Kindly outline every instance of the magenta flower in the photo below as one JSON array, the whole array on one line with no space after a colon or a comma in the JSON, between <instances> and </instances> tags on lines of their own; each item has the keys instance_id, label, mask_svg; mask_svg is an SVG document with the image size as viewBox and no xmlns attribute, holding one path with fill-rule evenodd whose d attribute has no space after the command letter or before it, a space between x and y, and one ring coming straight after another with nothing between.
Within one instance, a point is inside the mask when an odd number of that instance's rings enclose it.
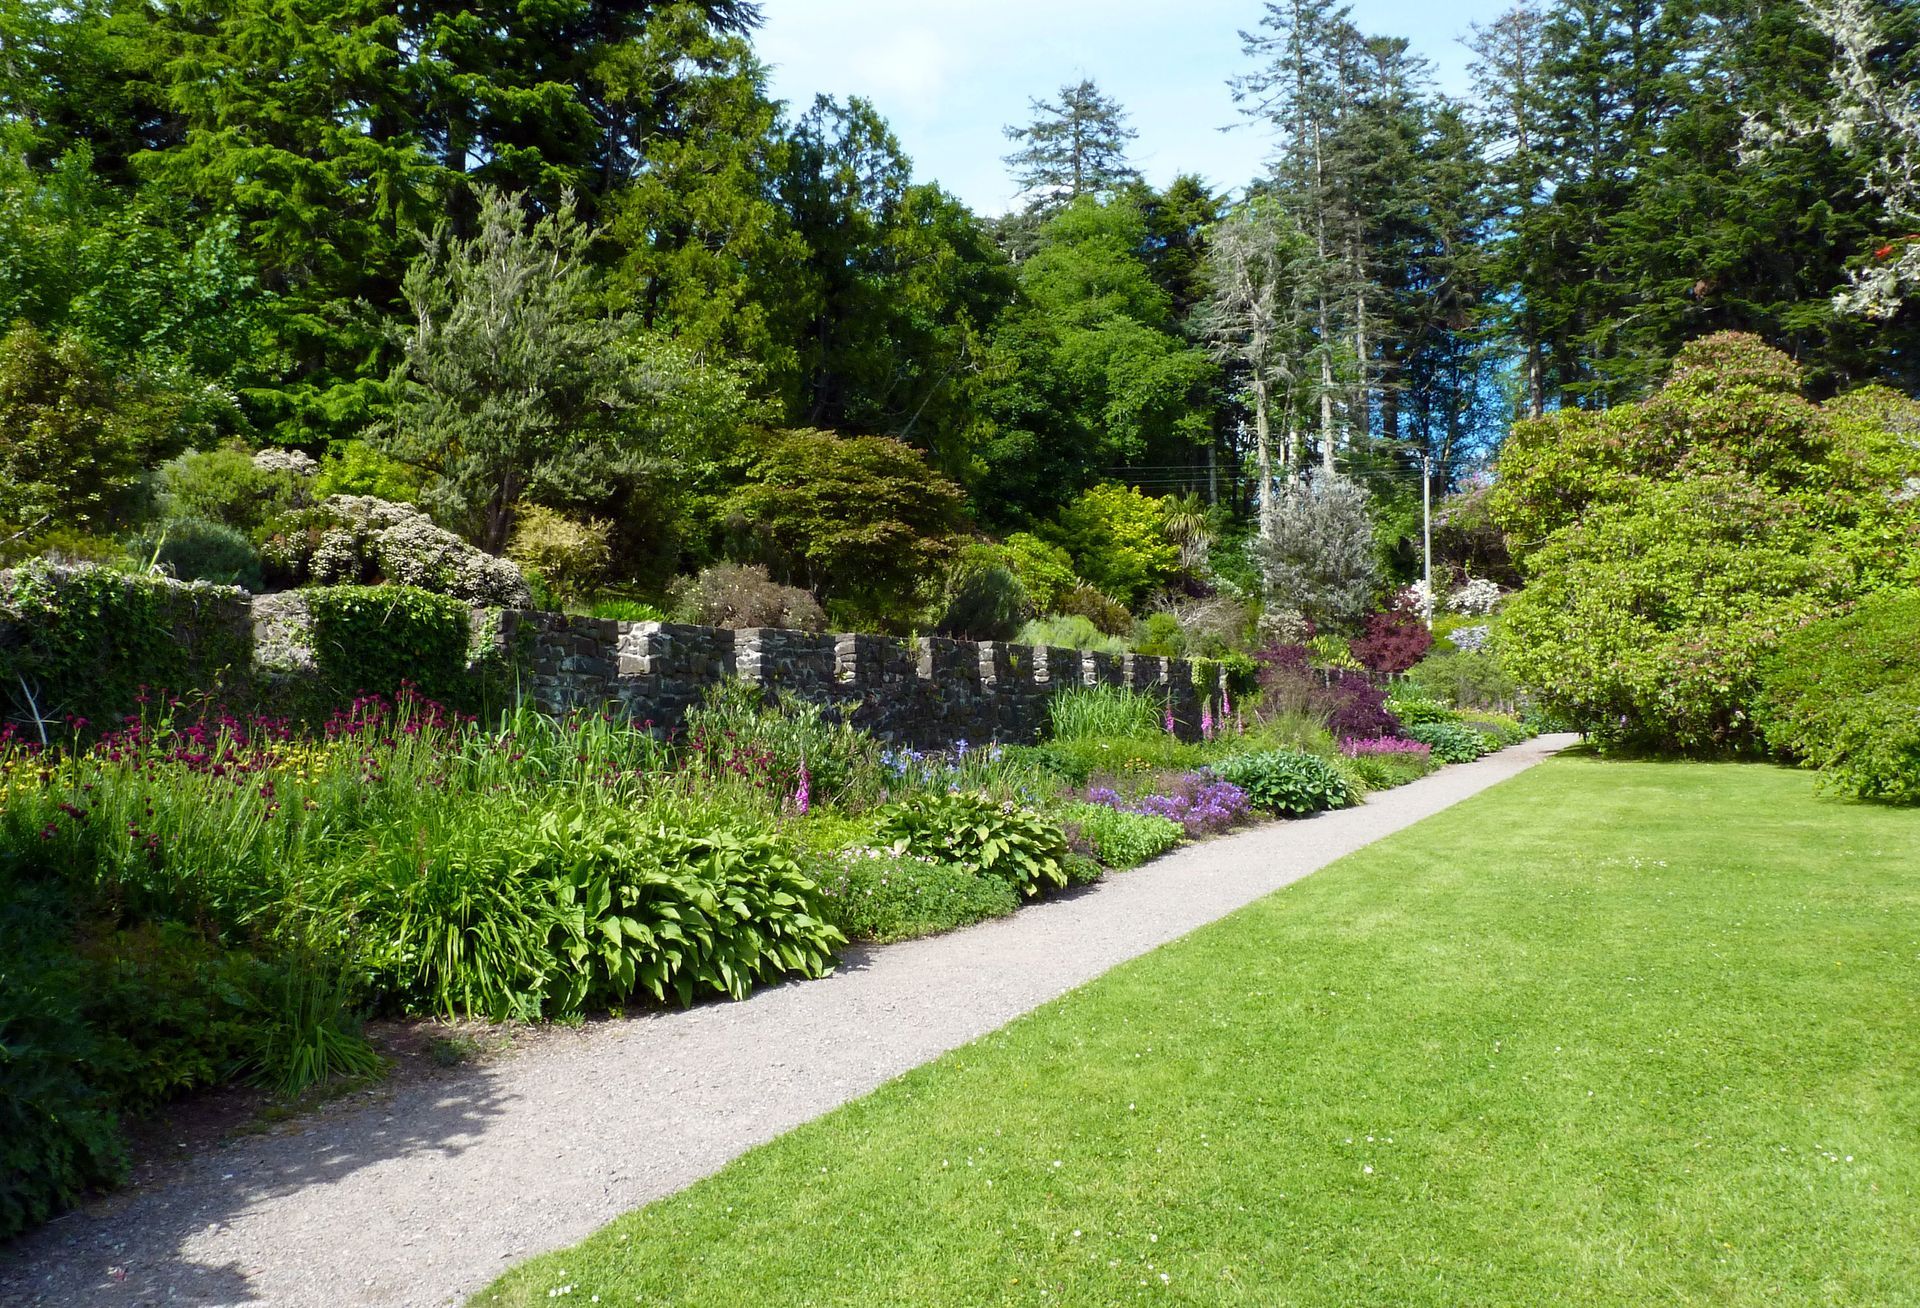
<instances>
[{"instance_id":1,"label":"magenta flower","mask_svg":"<svg viewBox=\"0 0 1920 1308\"><path fill-rule=\"evenodd\" d=\"M795 810L803 816L809 812L811 799L810 786L810 774L803 758L799 772L798 787L794 797Z\"/></svg>"},{"instance_id":2,"label":"magenta flower","mask_svg":"<svg viewBox=\"0 0 1920 1308\"><path fill-rule=\"evenodd\" d=\"M1165 731L1169 734L1175 734L1176 730L1176 724L1174 715L1170 705L1164 710L1164 725Z\"/></svg>"}]
</instances>

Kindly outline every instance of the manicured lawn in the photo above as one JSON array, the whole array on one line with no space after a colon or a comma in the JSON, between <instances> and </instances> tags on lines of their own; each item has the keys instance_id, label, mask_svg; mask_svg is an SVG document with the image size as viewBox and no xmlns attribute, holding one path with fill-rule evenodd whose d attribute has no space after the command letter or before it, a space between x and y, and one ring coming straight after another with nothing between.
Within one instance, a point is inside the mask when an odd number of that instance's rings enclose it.
<instances>
[{"instance_id":1,"label":"manicured lawn","mask_svg":"<svg viewBox=\"0 0 1920 1308\"><path fill-rule=\"evenodd\" d=\"M1609 763L1563 758L1382 843L747 1156L704 1184L621 1219L581 1246L517 1268L476 1303L591 1302L658 1305L1551 1304L1920 1304L1920 814L1815 801L1809 776L1760 766Z\"/></svg>"}]
</instances>

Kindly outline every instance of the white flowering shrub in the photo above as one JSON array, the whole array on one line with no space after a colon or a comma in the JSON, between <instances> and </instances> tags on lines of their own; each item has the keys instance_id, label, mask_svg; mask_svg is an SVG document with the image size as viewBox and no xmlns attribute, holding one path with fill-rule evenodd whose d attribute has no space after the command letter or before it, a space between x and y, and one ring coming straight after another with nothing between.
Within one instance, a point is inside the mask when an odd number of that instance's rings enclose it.
<instances>
[{"instance_id":1,"label":"white flowering shrub","mask_svg":"<svg viewBox=\"0 0 1920 1308\"><path fill-rule=\"evenodd\" d=\"M1473 578L1449 594L1447 602L1450 612L1466 616L1488 616L1494 611L1503 596L1503 591L1495 582L1481 578Z\"/></svg>"},{"instance_id":2,"label":"white flowering shrub","mask_svg":"<svg viewBox=\"0 0 1920 1308\"><path fill-rule=\"evenodd\" d=\"M389 582L451 596L470 604L514 608L531 608L532 596L525 577L512 561L489 555L434 524L419 508L367 496L333 496L315 508L288 516L262 551L270 564L288 580L325 585Z\"/></svg>"},{"instance_id":3,"label":"white flowering shrub","mask_svg":"<svg viewBox=\"0 0 1920 1308\"><path fill-rule=\"evenodd\" d=\"M1418 580L1396 592L1393 599L1393 607L1425 621L1431 621L1437 607L1434 594L1425 580Z\"/></svg>"},{"instance_id":4,"label":"white flowering shrub","mask_svg":"<svg viewBox=\"0 0 1920 1308\"><path fill-rule=\"evenodd\" d=\"M1491 628L1487 625L1481 624L1455 629L1448 638L1457 650L1470 653L1478 653L1484 651L1489 641Z\"/></svg>"}]
</instances>

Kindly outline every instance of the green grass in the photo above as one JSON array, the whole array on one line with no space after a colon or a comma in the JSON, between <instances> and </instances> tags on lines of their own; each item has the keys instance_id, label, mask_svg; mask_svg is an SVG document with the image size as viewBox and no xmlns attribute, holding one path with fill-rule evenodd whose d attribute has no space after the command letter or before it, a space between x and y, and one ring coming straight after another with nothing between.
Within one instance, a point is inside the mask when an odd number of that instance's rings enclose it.
<instances>
[{"instance_id":1,"label":"green grass","mask_svg":"<svg viewBox=\"0 0 1920 1308\"><path fill-rule=\"evenodd\" d=\"M535 1305L566 1284L570 1302L663 1305L1547 1304L1884 1305L1920 1303L1920 819L1909 812L1815 801L1809 776L1764 766L1616 763L1566 758L1541 767L1110 975L741 1159L705 1183L620 1219L581 1246L519 1267L475 1302Z\"/></svg>"}]
</instances>

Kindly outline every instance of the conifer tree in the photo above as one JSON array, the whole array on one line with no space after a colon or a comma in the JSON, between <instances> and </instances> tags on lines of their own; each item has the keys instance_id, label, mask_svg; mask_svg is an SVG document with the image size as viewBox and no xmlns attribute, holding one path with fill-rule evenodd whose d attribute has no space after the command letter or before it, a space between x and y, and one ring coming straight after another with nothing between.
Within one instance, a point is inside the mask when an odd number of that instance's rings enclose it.
<instances>
[{"instance_id":1,"label":"conifer tree","mask_svg":"<svg viewBox=\"0 0 1920 1308\"><path fill-rule=\"evenodd\" d=\"M1024 127L1006 126L1003 134L1021 147L1004 158L1032 213L1049 214L1084 196L1105 194L1139 177L1127 160L1127 146L1137 135L1119 102L1103 94L1091 79L1061 86L1056 102L1036 97L1029 101L1034 120Z\"/></svg>"}]
</instances>

